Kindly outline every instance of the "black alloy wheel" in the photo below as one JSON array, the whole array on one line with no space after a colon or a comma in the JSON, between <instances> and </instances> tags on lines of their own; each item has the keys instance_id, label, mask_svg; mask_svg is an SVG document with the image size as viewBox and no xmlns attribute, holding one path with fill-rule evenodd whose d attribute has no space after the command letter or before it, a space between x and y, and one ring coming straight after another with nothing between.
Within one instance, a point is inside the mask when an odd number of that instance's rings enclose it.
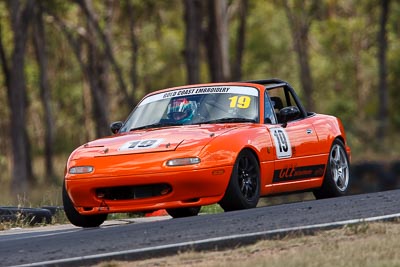
<instances>
[{"instance_id":1,"label":"black alloy wheel","mask_svg":"<svg viewBox=\"0 0 400 267\"><path fill-rule=\"evenodd\" d=\"M242 150L239 154L235 162L228 187L223 198L219 203L222 208L226 211L245 209L257 207L260 193L260 168L256 156L249 150Z\"/></svg>"}]
</instances>

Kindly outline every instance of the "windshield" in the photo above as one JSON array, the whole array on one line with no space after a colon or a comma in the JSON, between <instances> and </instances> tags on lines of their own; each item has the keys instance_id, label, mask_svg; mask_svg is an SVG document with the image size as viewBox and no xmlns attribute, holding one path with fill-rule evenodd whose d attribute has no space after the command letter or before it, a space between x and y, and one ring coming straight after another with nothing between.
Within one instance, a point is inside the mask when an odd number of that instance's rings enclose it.
<instances>
[{"instance_id":1,"label":"windshield","mask_svg":"<svg viewBox=\"0 0 400 267\"><path fill-rule=\"evenodd\" d=\"M213 87L195 87L170 91L152 95L142 100L136 108L131 114L121 130L121 132L125 132L138 129L182 125L213 123L244 122L259 122L258 94L258 90L252 87L238 86L215 86Z\"/></svg>"}]
</instances>

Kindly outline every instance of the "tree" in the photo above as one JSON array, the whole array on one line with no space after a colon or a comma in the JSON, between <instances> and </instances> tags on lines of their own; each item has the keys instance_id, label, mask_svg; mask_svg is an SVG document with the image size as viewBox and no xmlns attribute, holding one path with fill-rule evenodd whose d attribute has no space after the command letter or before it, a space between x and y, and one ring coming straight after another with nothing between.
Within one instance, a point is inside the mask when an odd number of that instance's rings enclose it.
<instances>
[{"instance_id":1,"label":"tree","mask_svg":"<svg viewBox=\"0 0 400 267\"><path fill-rule=\"evenodd\" d=\"M90 85L90 89L92 97L92 115L96 124L96 136L101 137L109 135L110 131L108 126L109 122L108 115L109 100L108 93L108 65L109 61L106 59L106 55L102 51L100 45L96 37L96 33L98 25L98 21L91 6L91 1L86 1L84 0L79 2L86 15L87 25L86 29L87 29L86 41L87 49L86 51L87 55L87 60L86 67L88 76L87 77ZM102 30L102 34L106 35ZM123 88L126 88L124 83Z\"/></svg>"},{"instance_id":2,"label":"tree","mask_svg":"<svg viewBox=\"0 0 400 267\"><path fill-rule=\"evenodd\" d=\"M236 55L235 60L233 66L232 75L233 80L241 80L242 78L242 73L243 55L245 46L246 32L246 28L248 9L248 4L249 6L248 0L239 0L238 7L239 24L237 32L236 51Z\"/></svg>"},{"instance_id":3,"label":"tree","mask_svg":"<svg viewBox=\"0 0 400 267\"><path fill-rule=\"evenodd\" d=\"M209 18L207 31L204 40L207 50L208 62L209 70L212 82L216 82L227 81L231 79L229 56L229 45L228 22L228 18L227 14L228 6L226 0L218 0L220 1L209 0L208 2Z\"/></svg>"},{"instance_id":4,"label":"tree","mask_svg":"<svg viewBox=\"0 0 400 267\"><path fill-rule=\"evenodd\" d=\"M184 54L186 65L187 76L187 80L188 84L194 84L200 82L200 49L202 29L202 5L203 1L199 0L184 0L184 18L186 30L185 37L185 47Z\"/></svg>"},{"instance_id":5,"label":"tree","mask_svg":"<svg viewBox=\"0 0 400 267\"><path fill-rule=\"evenodd\" d=\"M39 78L40 96L44 112L44 119L45 135L44 140L45 162L45 166L46 174L45 179L47 183L52 183L55 177L53 163L54 132L54 123L53 112L51 106L51 95L48 74L48 61L47 56L45 35L43 19L43 9L40 2L36 1L34 9L33 38L35 53L39 69Z\"/></svg>"},{"instance_id":6,"label":"tree","mask_svg":"<svg viewBox=\"0 0 400 267\"><path fill-rule=\"evenodd\" d=\"M112 66L114 70L115 76L116 74L118 84L121 91L124 97L124 101L130 109L134 104L133 97L129 93L127 87L122 74L122 71L116 60L111 46L111 42L108 36L104 32L101 28L98 20L95 15L95 14L90 5L91 1L89 0L74 0L78 3L86 17L90 26L94 28L94 32L98 35L99 39L104 47L104 53L107 58Z\"/></svg>"},{"instance_id":7,"label":"tree","mask_svg":"<svg viewBox=\"0 0 400 267\"><path fill-rule=\"evenodd\" d=\"M101 49L96 37L97 34L101 35L103 40L107 38L103 31L99 28L99 24L97 18L96 19L89 1L81 0L79 3L85 15L87 25L83 34L69 28L66 23L51 10L47 9L46 12L54 18L54 21L65 35L73 51L90 89L92 102L92 116L96 125L95 129L97 138L98 137L109 135L108 120L108 103L107 80L108 74L106 65L110 56L106 56ZM101 30L101 34L97 32ZM125 85L122 87L126 89ZM109 49L111 49L108 44Z\"/></svg>"},{"instance_id":8,"label":"tree","mask_svg":"<svg viewBox=\"0 0 400 267\"><path fill-rule=\"evenodd\" d=\"M138 87L138 56L139 46L138 39L136 33L136 23L135 10L133 5L130 0L126 0L124 3L123 10L124 18L125 16L128 20L129 24L129 36L131 48L131 58L130 75L131 85L133 89L134 92L137 87ZM132 99L133 101L133 97L131 97ZM133 103L130 104L134 105Z\"/></svg>"},{"instance_id":9,"label":"tree","mask_svg":"<svg viewBox=\"0 0 400 267\"><path fill-rule=\"evenodd\" d=\"M283 3L288 20L292 35L294 49L297 55L299 66L299 79L306 97L306 101L305 105L308 110L314 110L313 90L313 82L310 65L309 46L309 39L308 35L311 24L317 13L317 7L321 4L319 0L303 1L292 1L290 4L288 0L284 0Z\"/></svg>"},{"instance_id":10,"label":"tree","mask_svg":"<svg viewBox=\"0 0 400 267\"><path fill-rule=\"evenodd\" d=\"M388 18L389 10L389 6L390 0L381 0L380 3L381 11L378 36L378 57L379 79L378 89L379 99L378 123L377 136L378 140L382 140L387 136L388 124L389 119L388 116L389 99L388 95L387 76L387 65L386 61L387 45L387 35L386 26Z\"/></svg>"},{"instance_id":11,"label":"tree","mask_svg":"<svg viewBox=\"0 0 400 267\"><path fill-rule=\"evenodd\" d=\"M28 35L28 26L32 16L34 0L23 1L15 0L11 0L7 2L11 21L11 27L14 35L13 40L13 48L10 65L6 59L4 46L1 42L3 72L6 82L10 111L10 132L12 148L12 174L11 191L15 194L26 192L30 183L33 179L28 136L26 128L26 111L27 101L26 82L24 72L26 46Z\"/></svg>"}]
</instances>

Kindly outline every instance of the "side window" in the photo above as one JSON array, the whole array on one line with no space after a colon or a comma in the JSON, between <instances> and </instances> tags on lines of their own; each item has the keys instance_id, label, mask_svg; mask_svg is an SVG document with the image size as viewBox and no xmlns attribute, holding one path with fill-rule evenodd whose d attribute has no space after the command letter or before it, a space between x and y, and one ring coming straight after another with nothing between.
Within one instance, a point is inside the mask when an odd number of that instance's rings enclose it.
<instances>
[{"instance_id":1,"label":"side window","mask_svg":"<svg viewBox=\"0 0 400 267\"><path fill-rule=\"evenodd\" d=\"M268 91L265 92L264 111L264 119L265 123L270 124L276 124L277 122L276 116L274 111L273 104L269 97L268 92Z\"/></svg>"},{"instance_id":2,"label":"side window","mask_svg":"<svg viewBox=\"0 0 400 267\"><path fill-rule=\"evenodd\" d=\"M279 111L283 108L290 106L294 106L298 107L290 91L288 90L284 87L276 87L278 88L273 88L268 90L268 94L270 98L272 107L278 122L279 124Z\"/></svg>"},{"instance_id":3,"label":"side window","mask_svg":"<svg viewBox=\"0 0 400 267\"><path fill-rule=\"evenodd\" d=\"M283 87L277 87L279 88L270 89L268 92L269 95L274 109L279 112L279 110L287 106L288 106L287 103L285 93L285 91Z\"/></svg>"}]
</instances>

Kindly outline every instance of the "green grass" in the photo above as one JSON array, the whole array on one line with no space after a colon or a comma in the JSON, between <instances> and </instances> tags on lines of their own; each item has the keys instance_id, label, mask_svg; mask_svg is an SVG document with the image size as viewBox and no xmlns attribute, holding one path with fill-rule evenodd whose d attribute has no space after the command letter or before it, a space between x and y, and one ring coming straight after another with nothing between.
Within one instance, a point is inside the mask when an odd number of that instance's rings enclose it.
<instances>
[{"instance_id":1,"label":"green grass","mask_svg":"<svg viewBox=\"0 0 400 267\"><path fill-rule=\"evenodd\" d=\"M200 213L213 214L224 212L222 208L217 204L212 204L214 205L203 206L200 211Z\"/></svg>"}]
</instances>

